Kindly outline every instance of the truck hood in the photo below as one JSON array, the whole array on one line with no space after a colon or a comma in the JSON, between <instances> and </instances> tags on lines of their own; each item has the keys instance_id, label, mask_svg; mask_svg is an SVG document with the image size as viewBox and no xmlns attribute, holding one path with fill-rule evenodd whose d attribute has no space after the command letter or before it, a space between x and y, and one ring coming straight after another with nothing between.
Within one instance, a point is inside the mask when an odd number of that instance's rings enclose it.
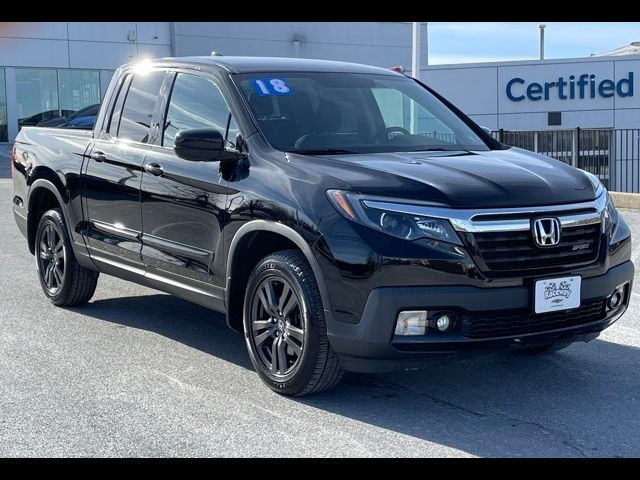
<instances>
[{"instance_id":1,"label":"truck hood","mask_svg":"<svg viewBox=\"0 0 640 480\"><path fill-rule=\"evenodd\" d=\"M489 208L538 206L582 202L596 199L596 188L584 172L554 159L520 149L511 148L506 150L496 150L481 152L424 152L329 155L310 157L309 167L322 169L323 173L331 175L350 184L356 191L382 196L439 203L455 208Z\"/></svg>"}]
</instances>

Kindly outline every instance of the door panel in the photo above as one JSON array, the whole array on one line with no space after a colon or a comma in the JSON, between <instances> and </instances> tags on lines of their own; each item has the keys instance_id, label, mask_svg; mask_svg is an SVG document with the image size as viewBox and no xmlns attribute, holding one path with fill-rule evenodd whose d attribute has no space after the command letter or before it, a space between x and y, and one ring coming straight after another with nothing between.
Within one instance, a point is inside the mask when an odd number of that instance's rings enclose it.
<instances>
[{"instance_id":1,"label":"door panel","mask_svg":"<svg viewBox=\"0 0 640 480\"><path fill-rule=\"evenodd\" d=\"M162 175L155 175L147 172L143 174L142 189L142 214L143 218L142 255L146 265L163 272L194 281L222 285L222 279L214 279L214 273L211 269L224 218L227 189L226 184L219 176L219 165L215 162L189 162L177 158L171 149L154 148L146 157L146 164L152 163L162 166Z\"/></svg>"},{"instance_id":2,"label":"door panel","mask_svg":"<svg viewBox=\"0 0 640 480\"><path fill-rule=\"evenodd\" d=\"M99 140L94 143L84 176L87 227L86 231L91 249L109 257L121 258L130 262L141 263L140 248L140 237L142 230L142 220L140 208L140 187L146 150L123 142Z\"/></svg>"},{"instance_id":3,"label":"door panel","mask_svg":"<svg viewBox=\"0 0 640 480\"><path fill-rule=\"evenodd\" d=\"M142 213L143 219L142 256L148 270L198 288L203 288L222 299L225 280L219 269L214 270L212 265L219 265L223 259L216 259L215 254L219 249L222 227L226 220L225 204L227 195L227 182L221 178L219 162L194 162L178 158L172 148L175 135L180 130L194 128L216 128L225 136L231 113L224 98L213 80L203 75L180 72L174 74L172 87L166 97L166 114L161 121L157 143L149 152L145 162L145 170L142 180Z\"/></svg>"},{"instance_id":4,"label":"door panel","mask_svg":"<svg viewBox=\"0 0 640 480\"><path fill-rule=\"evenodd\" d=\"M85 207L85 228L91 256L136 268L144 266L141 257L142 220L140 198L140 189L145 158L150 147L153 118L159 103L158 99L166 75L165 71L152 71L144 74L130 73L123 75L106 131L101 132L93 144L83 175Z\"/></svg>"}]
</instances>

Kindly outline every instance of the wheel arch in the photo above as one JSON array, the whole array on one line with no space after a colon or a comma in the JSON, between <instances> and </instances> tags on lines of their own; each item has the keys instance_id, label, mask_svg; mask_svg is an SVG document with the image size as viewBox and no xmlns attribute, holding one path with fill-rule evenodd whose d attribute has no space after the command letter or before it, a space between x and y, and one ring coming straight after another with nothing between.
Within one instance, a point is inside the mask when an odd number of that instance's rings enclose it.
<instances>
[{"instance_id":1,"label":"wheel arch","mask_svg":"<svg viewBox=\"0 0 640 480\"><path fill-rule=\"evenodd\" d=\"M43 213L51 208L56 206L61 208L66 219L68 219L67 210L67 203L64 196L60 193L59 188L49 178L37 178L30 186L27 201L27 235L29 250L33 254L35 250L35 236L39 221ZM67 232L70 237L72 232ZM51 201L55 198L55 204Z\"/></svg>"},{"instance_id":2,"label":"wheel arch","mask_svg":"<svg viewBox=\"0 0 640 480\"><path fill-rule=\"evenodd\" d=\"M232 329L242 333L242 308L238 308L238 276L242 273L236 271L239 267L238 258L242 253L242 249L253 236L261 234L275 235L283 240L282 247L272 251L286 249L285 245L289 244L302 252L314 273L320 292L326 321L329 323L329 319L333 318L330 300L328 291L321 268L308 242L294 229L284 224L265 220L254 220L245 224L237 230L232 239L228 252L226 268L225 308L227 325Z\"/></svg>"}]
</instances>

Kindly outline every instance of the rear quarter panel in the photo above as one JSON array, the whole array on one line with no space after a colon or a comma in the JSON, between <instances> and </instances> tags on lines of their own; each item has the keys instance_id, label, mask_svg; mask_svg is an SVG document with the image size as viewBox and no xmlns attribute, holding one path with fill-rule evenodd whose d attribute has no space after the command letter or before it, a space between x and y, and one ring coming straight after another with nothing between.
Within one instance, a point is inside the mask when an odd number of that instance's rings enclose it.
<instances>
[{"instance_id":1,"label":"rear quarter panel","mask_svg":"<svg viewBox=\"0 0 640 480\"><path fill-rule=\"evenodd\" d=\"M82 220L81 189L80 174L85 153L93 138L93 131L69 130L57 128L24 127L19 133L15 141L16 153L13 160L14 206L16 213L27 218L29 210L29 204L33 183L39 180L45 180L54 185L62 200L67 222L74 243L85 244L76 227Z\"/></svg>"}]
</instances>

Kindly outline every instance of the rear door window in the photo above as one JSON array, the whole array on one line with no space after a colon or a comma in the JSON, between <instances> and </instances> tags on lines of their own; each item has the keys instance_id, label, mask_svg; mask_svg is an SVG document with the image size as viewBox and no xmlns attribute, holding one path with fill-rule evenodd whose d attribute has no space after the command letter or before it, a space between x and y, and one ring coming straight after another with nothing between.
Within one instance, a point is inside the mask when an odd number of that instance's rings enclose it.
<instances>
[{"instance_id":1,"label":"rear door window","mask_svg":"<svg viewBox=\"0 0 640 480\"><path fill-rule=\"evenodd\" d=\"M165 73L161 71L154 71L144 74L134 74L122 109L122 113L117 134L118 138L146 144L149 140L151 122L158 97L164 79Z\"/></svg>"},{"instance_id":2,"label":"rear door window","mask_svg":"<svg viewBox=\"0 0 640 480\"><path fill-rule=\"evenodd\" d=\"M118 129L122 113L122 109L128 90L131 79L131 75L127 74L122 82L115 102L113 106L112 114L110 119L107 131L113 136L117 136Z\"/></svg>"}]
</instances>

